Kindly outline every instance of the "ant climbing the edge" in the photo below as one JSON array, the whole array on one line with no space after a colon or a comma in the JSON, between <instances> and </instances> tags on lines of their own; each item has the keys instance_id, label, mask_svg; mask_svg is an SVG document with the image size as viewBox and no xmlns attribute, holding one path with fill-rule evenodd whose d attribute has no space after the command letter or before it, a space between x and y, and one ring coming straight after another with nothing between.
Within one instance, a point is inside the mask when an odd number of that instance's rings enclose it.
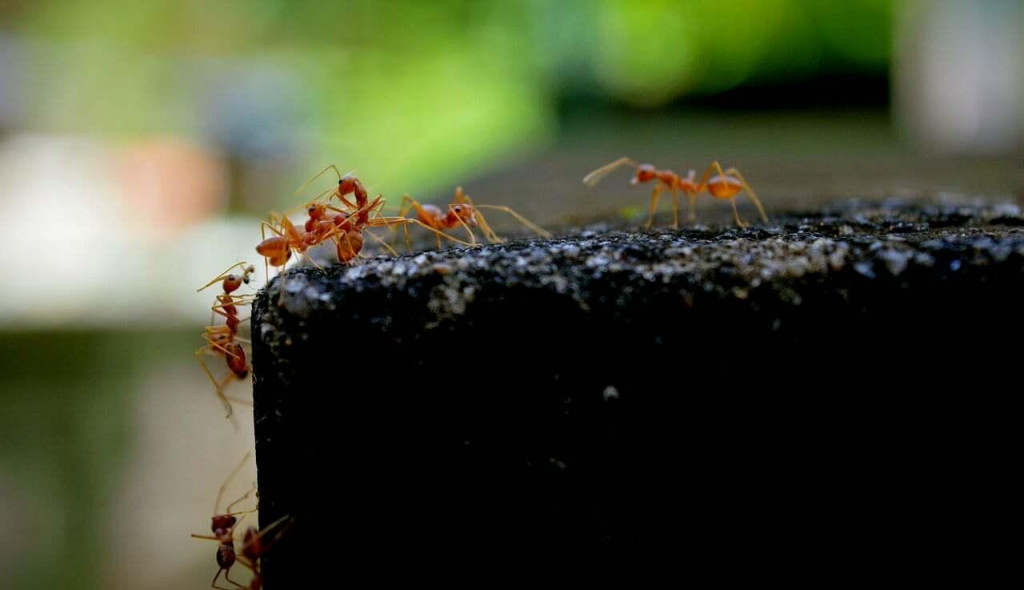
<instances>
[{"instance_id":1,"label":"ant climbing the edge","mask_svg":"<svg viewBox=\"0 0 1024 590\"><path fill-rule=\"evenodd\" d=\"M256 271L253 266L243 261L231 266L208 283L197 290L199 292L217 283L221 283L223 293L217 294L215 303L211 307L211 325L206 327L202 336L208 344L196 350L195 355L196 359L214 386L217 395L224 405L229 418L232 413L231 399L224 394L224 389L231 381L244 379L248 376L249 368L245 351L241 343L249 341L238 337L238 328L240 323L249 318L240 318L238 306L249 305L252 301L252 295L232 295L239 287L250 282L250 276ZM207 365L203 355L223 356L229 371L223 379L218 380ZM213 324L213 314L222 316L226 321L221 325ZM231 273L236 269L241 269L241 275ZM245 404L242 400L233 400Z\"/></svg>"},{"instance_id":2,"label":"ant climbing the edge","mask_svg":"<svg viewBox=\"0 0 1024 590\"><path fill-rule=\"evenodd\" d=\"M219 507L226 488L248 460L250 453L246 453L242 460L228 476L220 488L215 502L214 513L211 519L211 529L213 536L206 535L192 534L192 538L217 541L218 545L216 560L219 568L211 583L212 588L224 589L216 584L222 572L229 582L238 587L238 583L230 579L230 570L238 559L234 544L234 531L242 519L249 514L256 512L257 508L239 512L232 512L232 508L239 503L247 499L255 490L255 485L241 497L229 504L224 512L220 512Z\"/></svg>"},{"instance_id":3,"label":"ant climbing the edge","mask_svg":"<svg viewBox=\"0 0 1024 590\"><path fill-rule=\"evenodd\" d=\"M678 192L684 192L689 198L689 222L696 222L696 197L705 190L716 199L727 199L731 202L736 224L742 229L748 225L740 218L734 197L743 191L748 195L756 207L762 220L767 224L768 220L760 201L737 168L723 170L717 160L711 163L697 182L695 170L690 170L686 177L682 177L670 170L660 170L649 164L641 164L630 158L623 157L593 171L584 177L583 182L592 187L614 170L622 166L630 166L635 168L635 174L631 181L632 185L655 181L649 208L649 217L644 229L650 229L661 193L665 190L671 191L673 200L673 229L678 229Z\"/></svg>"}]
</instances>

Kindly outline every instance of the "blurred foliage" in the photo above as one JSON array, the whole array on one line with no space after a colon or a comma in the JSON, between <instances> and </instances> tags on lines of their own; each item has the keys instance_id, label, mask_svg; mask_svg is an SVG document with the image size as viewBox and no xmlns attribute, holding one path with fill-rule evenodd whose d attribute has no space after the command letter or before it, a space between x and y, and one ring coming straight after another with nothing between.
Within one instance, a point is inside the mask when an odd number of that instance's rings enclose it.
<instances>
[{"instance_id":1,"label":"blurred foliage","mask_svg":"<svg viewBox=\"0 0 1024 590\"><path fill-rule=\"evenodd\" d=\"M379 192L449 190L451 179L466 178L494 160L549 142L556 132L555 102L582 97L647 108L659 107L689 96L712 95L738 86L809 79L822 73L854 71L885 72L889 65L892 0L563 0L348 1L336 3L272 0L202 2L198 0L43 0L6 5L2 30L26 40L28 97L25 118L30 128L102 134L119 140L153 134L190 135L252 165L308 171L310 162L336 162L344 170L355 169ZM293 172L268 189L282 195L279 206L308 172Z\"/></svg>"},{"instance_id":2,"label":"blurred foliage","mask_svg":"<svg viewBox=\"0 0 1024 590\"><path fill-rule=\"evenodd\" d=\"M6 555L16 557L14 567L3 574L4 588L95 588L112 533L109 526L118 476L131 438L127 418L139 359L155 348L166 350L171 346L154 336L68 332L0 334L0 474L11 478L0 482L9 519L0 546Z\"/></svg>"}]
</instances>

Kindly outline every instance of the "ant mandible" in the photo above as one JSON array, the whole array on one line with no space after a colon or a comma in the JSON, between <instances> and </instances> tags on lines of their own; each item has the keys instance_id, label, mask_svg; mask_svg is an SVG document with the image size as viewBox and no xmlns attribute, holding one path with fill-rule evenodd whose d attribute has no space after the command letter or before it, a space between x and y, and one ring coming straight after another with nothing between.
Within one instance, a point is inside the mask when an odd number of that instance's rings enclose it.
<instances>
[{"instance_id":1,"label":"ant mandible","mask_svg":"<svg viewBox=\"0 0 1024 590\"><path fill-rule=\"evenodd\" d=\"M696 199L699 193L706 190L714 197L720 199L729 199L732 205L735 221L741 229L748 226L740 217L734 198L742 191L746 193L755 205L763 221L767 223L768 219L758 198L737 168L730 168L724 171L718 161L713 161L704 172L699 181L695 182L696 174L695 170L690 170L686 177L682 177L670 170L660 170L649 164L641 164L628 157L623 157L593 171L584 177L583 182L592 187L614 170L622 166L630 166L635 168L635 174L631 181L633 185L646 182L655 181L649 208L649 217L644 229L650 229L659 198L663 190L670 190L673 198L673 229L678 229L678 190L687 194L689 201L689 214L688 218L691 223L696 221Z\"/></svg>"},{"instance_id":2,"label":"ant mandible","mask_svg":"<svg viewBox=\"0 0 1024 590\"><path fill-rule=\"evenodd\" d=\"M437 248L441 246L441 236L445 236L463 245L474 246L478 243L470 227L479 227L486 238L492 243L500 243L504 241L491 229L480 209L491 209L508 213L524 225L542 237L550 238L551 234L507 206L475 204L469 196L464 193L462 187L457 187L452 200L445 211L435 205L421 204L409 195L403 195L399 216L404 217L411 211L416 210L418 224L435 232L437 239ZM453 229L459 226L465 228L471 241L468 243L452 238L441 231ZM407 246L409 245L408 226L404 226Z\"/></svg>"}]
</instances>

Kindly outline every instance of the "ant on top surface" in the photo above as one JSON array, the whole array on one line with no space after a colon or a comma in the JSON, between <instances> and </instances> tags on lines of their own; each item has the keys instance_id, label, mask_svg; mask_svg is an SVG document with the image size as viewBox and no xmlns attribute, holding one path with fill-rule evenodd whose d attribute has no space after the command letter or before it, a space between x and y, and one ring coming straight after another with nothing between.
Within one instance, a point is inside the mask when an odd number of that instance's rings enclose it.
<instances>
[{"instance_id":1,"label":"ant on top surface","mask_svg":"<svg viewBox=\"0 0 1024 590\"><path fill-rule=\"evenodd\" d=\"M457 187L452 200L446 211L435 205L420 203L408 195L403 195L399 216L404 218L415 209L417 219L420 224L436 231L438 249L443 230L449 230L461 226L468 232L469 243L458 240L453 240L463 245L476 246L477 240L471 228L478 227L489 242L501 244L504 240L493 231L482 213L481 209L489 209L505 212L540 236L550 238L551 234L508 207L495 205L475 204L469 196L464 193L462 187ZM406 226L406 243L409 247L409 234Z\"/></svg>"},{"instance_id":2,"label":"ant on top surface","mask_svg":"<svg viewBox=\"0 0 1024 590\"><path fill-rule=\"evenodd\" d=\"M697 182L695 170L689 170L687 176L683 177L670 170L661 170L650 164L642 164L628 157L623 157L593 171L584 177L583 182L592 187L613 171L623 166L629 166L635 168L635 173L631 181L633 185L654 181L655 185L653 190L649 207L649 217L644 229L650 229L653 223L653 218L661 193L665 190L671 191L672 195L673 220L672 229L678 229L678 193L683 191L689 198L689 212L688 219L693 224L696 220L696 197L706 189L710 195L718 199L728 199L732 205L735 223L741 228L749 226L740 217L734 198L741 192L745 192L751 199L758 211L762 220L767 223L768 219L759 199L737 168L723 169L716 160L711 163Z\"/></svg>"}]
</instances>

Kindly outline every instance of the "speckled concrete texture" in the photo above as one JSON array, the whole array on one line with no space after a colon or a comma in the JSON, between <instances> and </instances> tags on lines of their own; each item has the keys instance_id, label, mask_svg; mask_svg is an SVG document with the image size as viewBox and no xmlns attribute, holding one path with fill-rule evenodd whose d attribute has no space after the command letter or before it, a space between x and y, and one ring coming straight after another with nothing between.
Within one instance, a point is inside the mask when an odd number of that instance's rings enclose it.
<instances>
[{"instance_id":1,"label":"speckled concrete texture","mask_svg":"<svg viewBox=\"0 0 1024 590\"><path fill-rule=\"evenodd\" d=\"M972 399L1020 362L1016 336L1024 325L1024 219L1016 206L916 206L849 202L821 212L784 216L752 229L702 228L641 233L596 227L566 232L560 238L369 259L356 265L290 270L261 292L253 317L256 438L262 521L293 515L296 524L265 563L269 589L315 582L303 564L328 562L340 552L365 569L372 563L423 558L444 569L484 555L514 564L531 554L583 555L600 548L656 548L712 556L738 536L765 542L779 529L814 535L837 529L871 527L912 497L920 508L931 506L940 475L968 465L961 451L987 444L979 427L951 426L972 435L951 440L944 412L955 406L970 416ZM337 518L338 526L323 526L325 511ZM906 518L927 520L915 507Z\"/></svg>"}]
</instances>

